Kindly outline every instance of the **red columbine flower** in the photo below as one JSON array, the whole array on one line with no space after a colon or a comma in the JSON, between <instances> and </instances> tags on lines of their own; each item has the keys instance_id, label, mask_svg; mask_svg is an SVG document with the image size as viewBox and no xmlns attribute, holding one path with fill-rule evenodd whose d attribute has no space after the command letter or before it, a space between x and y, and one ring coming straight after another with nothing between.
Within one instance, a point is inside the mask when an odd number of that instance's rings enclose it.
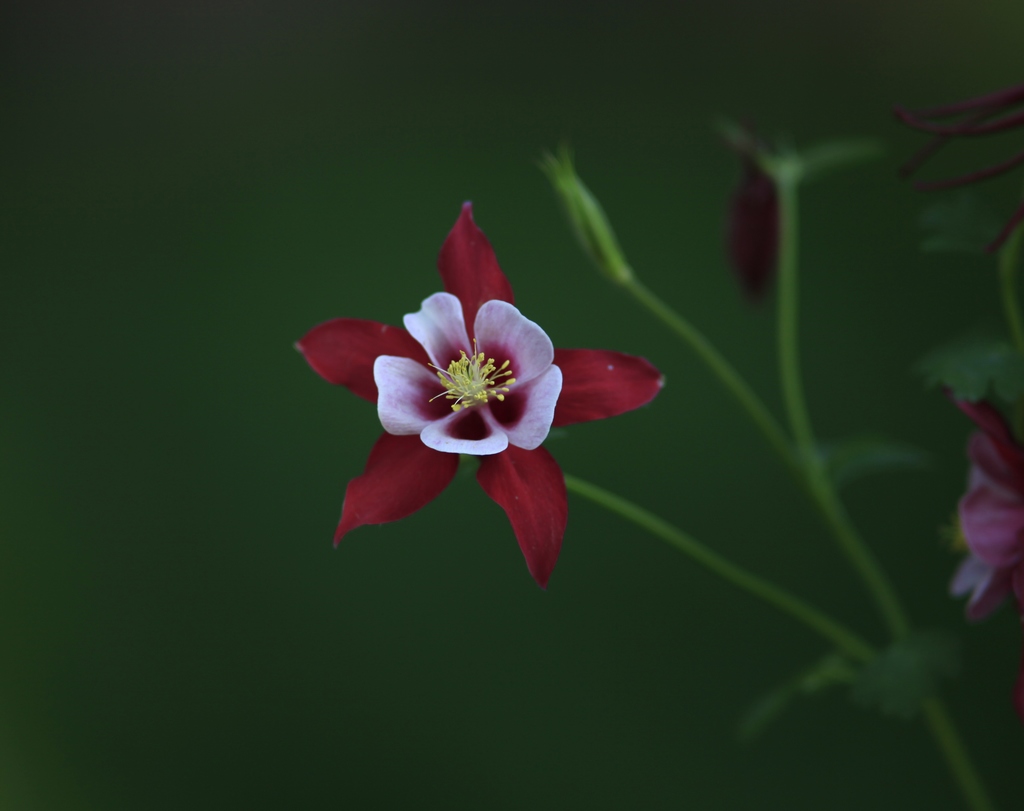
<instances>
[{"instance_id":1,"label":"red columbine flower","mask_svg":"<svg viewBox=\"0 0 1024 811\"><path fill-rule=\"evenodd\" d=\"M953 401L982 431L971 436L968 445L968 455L971 462L967 492L959 503L959 521L970 553L954 575L950 591L956 596L971 595L967 605L967 618L977 620L989 615L1013 592L1024 625L1024 448L1016 441L1002 416L987 402ZM1024 722L1024 652L1014 692L1014 702L1019 716Z\"/></svg>"},{"instance_id":2,"label":"red columbine flower","mask_svg":"<svg viewBox=\"0 0 1024 811\"><path fill-rule=\"evenodd\" d=\"M906 177L912 174L936 151L953 138L992 134L1024 126L1024 109L1019 109L1024 103L1024 84L949 105L913 111L898 105L893 108L897 117L913 128L933 134L934 138L913 156L901 169L901 174ZM914 183L915 187L922 190L933 190L961 186L1001 175L1024 162L1024 150L999 163L956 177L940 181ZM991 252L999 248L1024 219L1024 202L1018 207L1000 233L984 250ZM951 119L952 123L938 123L942 119Z\"/></svg>"},{"instance_id":3,"label":"red columbine flower","mask_svg":"<svg viewBox=\"0 0 1024 811\"><path fill-rule=\"evenodd\" d=\"M456 473L460 453L482 457L476 478L486 493L506 511L532 577L545 588L558 556L567 519L566 489L560 467L541 445L551 428L618 415L648 403L662 387L662 374L643 358L605 350L556 350L545 332L513 306L512 288L500 268L489 241L473 222L471 203L465 204L437 259L445 290L423 300L420 311L404 316L406 330L371 321L339 318L316 326L296 344L314 370L331 383L345 386L358 396L376 403L384 432L373 447L363 474L349 482L334 543L358 526L398 521L423 507L443 492Z\"/></svg>"}]
</instances>

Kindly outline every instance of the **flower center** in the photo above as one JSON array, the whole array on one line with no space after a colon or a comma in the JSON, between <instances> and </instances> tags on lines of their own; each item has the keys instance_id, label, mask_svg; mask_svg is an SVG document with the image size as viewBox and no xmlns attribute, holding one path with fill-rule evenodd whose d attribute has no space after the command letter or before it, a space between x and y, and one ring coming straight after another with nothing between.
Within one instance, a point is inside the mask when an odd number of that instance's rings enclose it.
<instances>
[{"instance_id":1,"label":"flower center","mask_svg":"<svg viewBox=\"0 0 1024 811\"><path fill-rule=\"evenodd\" d=\"M948 542L951 549L956 552L970 552L969 547L967 543L959 517L958 513L954 513L952 518L950 524L942 528L941 533L943 539Z\"/></svg>"},{"instance_id":2,"label":"flower center","mask_svg":"<svg viewBox=\"0 0 1024 811\"><path fill-rule=\"evenodd\" d=\"M492 397L500 401L504 401L504 394L510 391L509 386L516 382L509 367L510 361L506 360L500 367L496 367L494 358L485 358L484 353L476 352L476 341L474 338L474 353L469 356L464 350L460 350L460 358L450 362L446 371L429 363L446 389L434 397L430 401L443 396L454 401L451 406L454 411L485 403Z\"/></svg>"}]
</instances>

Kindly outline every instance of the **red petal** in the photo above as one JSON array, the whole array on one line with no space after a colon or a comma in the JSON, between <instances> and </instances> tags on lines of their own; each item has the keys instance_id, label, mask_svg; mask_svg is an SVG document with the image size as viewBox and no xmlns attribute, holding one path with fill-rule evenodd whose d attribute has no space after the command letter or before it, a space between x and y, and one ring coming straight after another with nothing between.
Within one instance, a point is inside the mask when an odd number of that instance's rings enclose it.
<instances>
[{"instance_id":1,"label":"red petal","mask_svg":"<svg viewBox=\"0 0 1024 811\"><path fill-rule=\"evenodd\" d=\"M438 259L438 268L444 283L445 291L458 297L462 304L466 327L472 337L476 314L480 306L487 301L495 299L514 303L511 285L500 268L489 240L476 225L472 217L472 203L466 202L456 223L443 244Z\"/></svg>"},{"instance_id":2,"label":"red petal","mask_svg":"<svg viewBox=\"0 0 1024 811\"><path fill-rule=\"evenodd\" d=\"M408 357L427 365L429 359L420 344L404 329L368 320L339 318L321 324L310 330L296 345L312 368L330 383L346 386L355 394L375 404L377 397L377 391L373 376L373 367L376 356L387 355Z\"/></svg>"},{"instance_id":3,"label":"red petal","mask_svg":"<svg viewBox=\"0 0 1024 811\"><path fill-rule=\"evenodd\" d=\"M1011 218L992 242L985 246L984 250L988 253L992 253L999 249L1021 223L1024 219L1024 202L1017 207Z\"/></svg>"},{"instance_id":4,"label":"red petal","mask_svg":"<svg viewBox=\"0 0 1024 811\"><path fill-rule=\"evenodd\" d=\"M387 523L401 519L415 512L437 497L448 485L457 471L460 455L439 452L425 446L418 436L395 436L384 432L374 445L362 475L350 481L346 490L341 519L334 537L336 545L345 534L362 525Z\"/></svg>"},{"instance_id":5,"label":"red petal","mask_svg":"<svg viewBox=\"0 0 1024 811\"><path fill-rule=\"evenodd\" d=\"M644 358L607 350L569 349L555 349L554 364L561 368L563 376L563 386L556 405L553 426L562 426L615 416L645 405L653 399L663 386L663 378L660 372Z\"/></svg>"},{"instance_id":6,"label":"red petal","mask_svg":"<svg viewBox=\"0 0 1024 811\"><path fill-rule=\"evenodd\" d=\"M1024 101L1024 84L1018 84L992 93L971 98L961 102L938 107L916 110L912 114L920 118L932 118L956 115L979 108L1000 107L1019 103Z\"/></svg>"},{"instance_id":7,"label":"red petal","mask_svg":"<svg viewBox=\"0 0 1024 811\"><path fill-rule=\"evenodd\" d=\"M531 574L541 587L545 589L558 557L567 520L567 494L562 471L553 457L543 447L528 451L511 445L499 454L482 457L477 479L485 491L507 514Z\"/></svg>"},{"instance_id":8,"label":"red petal","mask_svg":"<svg viewBox=\"0 0 1024 811\"><path fill-rule=\"evenodd\" d=\"M974 402L955 398L947 388L945 392L950 400L983 431L989 436L1000 446L1012 446L1016 445L1012 432L1003 416L998 410L985 400Z\"/></svg>"}]
</instances>

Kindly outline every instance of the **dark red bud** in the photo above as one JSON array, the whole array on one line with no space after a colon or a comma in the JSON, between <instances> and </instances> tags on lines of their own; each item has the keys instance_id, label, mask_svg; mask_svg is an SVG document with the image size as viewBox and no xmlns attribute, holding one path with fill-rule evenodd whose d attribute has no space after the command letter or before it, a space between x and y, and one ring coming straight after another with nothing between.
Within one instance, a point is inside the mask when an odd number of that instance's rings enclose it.
<instances>
[{"instance_id":1,"label":"dark red bud","mask_svg":"<svg viewBox=\"0 0 1024 811\"><path fill-rule=\"evenodd\" d=\"M779 229L778 193L774 181L750 158L744 157L743 177L730 202L727 225L727 249L731 266L746 296L753 301L760 301L766 293L776 273Z\"/></svg>"}]
</instances>

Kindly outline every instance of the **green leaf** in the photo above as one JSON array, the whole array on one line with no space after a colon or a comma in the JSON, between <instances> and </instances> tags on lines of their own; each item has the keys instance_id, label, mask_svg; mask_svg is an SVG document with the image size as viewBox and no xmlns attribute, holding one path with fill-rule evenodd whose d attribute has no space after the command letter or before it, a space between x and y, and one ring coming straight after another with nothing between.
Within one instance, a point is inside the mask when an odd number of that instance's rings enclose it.
<instances>
[{"instance_id":1,"label":"green leaf","mask_svg":"<svg viewBox=\"0 0 1024 811\"><path fill-rule=\"evenodd\" d=\"M1010 402L1024 393L1024 358L1004 341L975 337L957 342L935 350L918 364L917 370L924 375L927 384L948 386L956 398L976 401L985 397L990 387L1001 397Z\"/></svg>"},{"instance_id":2,"label":"green leaf","mask_svg":"<svg viewBox=\"0 0 1024 811\"><path fill-rule=\"evenodd\" d=\"M800 152L804 180L814 180L833 171L882 157L884 149L880 142L868 139L857 139L828 142L816 145Z\"/></svg>"},{"instance_id":3,"label":"green leaf","mask_svg":"<svg viewBox=\"0 0 1024 811\"><path fill-rule=\"evenodd\" d=\"M883 714L911 718L919 712L922 702L934 693L941 679L954 677L959 671L960 658L958 641L949 633L938 631L926 631L913 634L894 644L862 669L853 687L853 699L863 705L879 709Z\"/></svg>"},{"instance_id":4,"label":"green leaf","mask_svg":"<svg viewBox=\"0 0 1024 811\"><path fill-rule=\"evenodd\" d=\"M962 252L978 254L997 236L1001 228L1000 220L993 215L977 194L969 190L962 190L959 194L943 196L923 211L919 219L920 226L926 234L921 243L921 249L926 252Z\"/></svg>"},{"instance_id":5,"label":"green leaf","mask_svg":"<svg viewBox=\"0 0 1024 811\"><path fill-rule=\"evenodd\" d=\"M922 469L928 466L928 454L908 444L886 439L876 435L864 435L822 445L819 450L821 458L827 472L838 490L851 482L874 473L897 468L910 469Z\"/></svg>"},{"instance_id":6,"label":"green leaf","mask_svg":"<svg viewBox=\"0 0 1024 811\"><path fill-rule=\"evenodd\" d=\"M856 673L850 664L838 654L830 654L793 678L776 687L756 701L743 716L739 724L738 733L740 740L749 742L760 736L769 725L779 718L796 697L814 695L832 686L855 681Z\"/></svg>"}]
</instances>

